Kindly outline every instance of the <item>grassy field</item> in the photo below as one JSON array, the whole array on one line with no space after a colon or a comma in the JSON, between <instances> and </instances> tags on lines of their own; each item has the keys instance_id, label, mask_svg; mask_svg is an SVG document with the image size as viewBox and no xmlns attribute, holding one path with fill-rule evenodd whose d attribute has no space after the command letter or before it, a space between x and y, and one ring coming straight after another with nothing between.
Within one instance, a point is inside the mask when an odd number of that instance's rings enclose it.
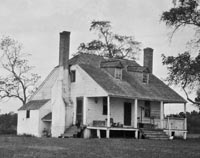
<instances>
[{"instance_id":1,"label":"grassy field","mask_svg":"<svg viewBox=\"0 0 200 158\"><path fill-rule=\"evenodd\" d=\"M22 137L0 136L0 158L130 158L174 158L200 158L200 139L196 140L192 139L184 141L184 140L163 141L155 140L148 140L124 139L66 139L44 138Z\"/></svg>"}]
</instances>

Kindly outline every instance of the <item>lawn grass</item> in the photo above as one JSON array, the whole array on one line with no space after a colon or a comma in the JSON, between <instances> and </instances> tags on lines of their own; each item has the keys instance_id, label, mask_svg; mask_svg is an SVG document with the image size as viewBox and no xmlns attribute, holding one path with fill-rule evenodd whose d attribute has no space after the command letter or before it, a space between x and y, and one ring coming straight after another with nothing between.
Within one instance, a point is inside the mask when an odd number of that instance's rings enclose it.
<instances>
[{"instance_id":1,"label":"lawn grass","mask_svg":"<svg viewBox=\"0 0 200 158\"><path fill-rule=\"evenodd\" d=\"M200 158L200 139L180 140L166 141L154 140L132 139L78 139L80 138L72 139L67 139L45 138L24 137L10 136L0 136L0 158L130 158L174 158Z\"/></svg>"}]
</instances>

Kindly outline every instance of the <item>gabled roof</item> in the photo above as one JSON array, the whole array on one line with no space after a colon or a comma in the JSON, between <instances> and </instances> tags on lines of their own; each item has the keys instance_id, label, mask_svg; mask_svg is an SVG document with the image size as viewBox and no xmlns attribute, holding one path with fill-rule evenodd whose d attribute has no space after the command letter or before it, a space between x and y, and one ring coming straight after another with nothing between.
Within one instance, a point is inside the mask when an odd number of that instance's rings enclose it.
<instances>
[{"instance_id":1,"label":"gabled roof","mask_svg":"<svg viewBox=\"0 0 200 158\"><path fill-rule=\"evenodd\" d=\"M143 83L140 79L135 76L133 72L130 72L123 70L122 80L116 79L109 74L108 72L103 69L98 68L87 64L80 64L80 67L86 71L107 93L111 96L130 98L134 99L136 98L146 100L162 101L170 103L185 103L186 101L179 95L173 90L152 74L149 75L149 79L150 79L148 84ZM129 62L124 62L125 65ZM134 62L132 64L138 65Z\"/></svg>"},{"instance_id":2,"label":"gabled roof","mask_svg":"<svg viewBox=\"0 0 200 158\"><path fill-rule=\"evenodd\" d=\"M44 100L32 100L25 104L21 107L20 108L19 110L35 110L39 109L51 99L46 99Z\"/></svg>"}]
</instances>

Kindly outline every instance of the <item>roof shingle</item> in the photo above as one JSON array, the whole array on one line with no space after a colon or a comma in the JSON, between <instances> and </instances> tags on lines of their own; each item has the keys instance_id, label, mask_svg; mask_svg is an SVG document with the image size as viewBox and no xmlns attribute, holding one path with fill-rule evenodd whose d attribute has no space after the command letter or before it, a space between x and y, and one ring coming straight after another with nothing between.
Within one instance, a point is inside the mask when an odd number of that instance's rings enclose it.
<instances>
[{"instance_id":1,"label":"roof shingle","mask_svg":"<svg viewBox=\"0 0 200 158\"><path fill-rule=\"evenodd\" d=\"M21 107L20 106L19 110L35 110L39 109L51 99L45 99L43 100L32 100L25 104Z\"/></svg>"},{"instance_id":2,"label":"roof shingle","mask_svg":"<svg viewBox=\"0 0 200 158\"><path fill-rule=\"evenodd\" d=\"M173 90L152 74L149 75L150 79L148 84L143 83L140 79L135 76L133 72L128 72L125 70L123 70L122 80L116 79L109 74L108 72L103 69L98 68L87 64L80 64L80 66L106 91L107 91L109 95L113 96L131 98L136 98L146 100L162 101L172 103L185 103L186 101L179 95ZM125 65L128 62L124 62Z\"/></svg>"}]
</instances>

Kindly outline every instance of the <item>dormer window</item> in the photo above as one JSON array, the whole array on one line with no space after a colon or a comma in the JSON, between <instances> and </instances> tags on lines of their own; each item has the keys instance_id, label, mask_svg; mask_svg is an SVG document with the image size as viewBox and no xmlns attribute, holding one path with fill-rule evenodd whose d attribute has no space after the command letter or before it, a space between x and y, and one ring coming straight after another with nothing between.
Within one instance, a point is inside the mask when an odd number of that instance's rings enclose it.
<instances>
[{"instance_id":1,"label":"dormer window","mask_svg":"<svg viewBox=\"0 0 200 158\"><path fill-rule=\"evenodd\" d=\"M123 80L122 79L122 69L120 68L115 68L115 73L114 77L117 79Z\"/></svg>"},{"instance_id":2,"label":"dormer window","mask_svg":"<svg viewBox=\"0 0 200 158\"><path fill-rule=\"evenodd\" d=\"M143 73L143 83L147 83L148 85L149 81L149 74L144 72Z\"/></svg>"},{"instance_id":3,"label":"dormer window","mask_svg":"<svg viewBox=\"0 0 200 158\"><path fill-rule=\"evenodd\" d=\"M110 74L116 79L122 80L122 70L124 67L120 60L118 59L111 59L113 60L109 60L103 61L101 62L100 67L105 70Z\"/></svg>"}]
</instances>

